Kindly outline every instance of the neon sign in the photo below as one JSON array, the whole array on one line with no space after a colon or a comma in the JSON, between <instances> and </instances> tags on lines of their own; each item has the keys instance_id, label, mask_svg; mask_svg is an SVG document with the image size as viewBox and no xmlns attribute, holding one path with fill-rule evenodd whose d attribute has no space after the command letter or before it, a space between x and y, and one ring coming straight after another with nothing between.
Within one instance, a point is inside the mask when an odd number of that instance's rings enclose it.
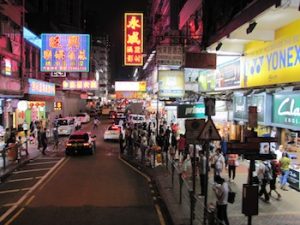
<instances>
[{"instance_id":1,"label":"neon sign","mask_svg":"<svg viewBox=\"0 0 300 225\"><path fill-rule=\"evenodd\" d=\"M29 84L29 94L38 95L55 96L55 84L53 83L46 82L34 79L29 78L28 80Z\"/></svg>"},{"instance_id":2,"label":"neon sign","mask_svg":"<svg viewBox=\"0 0 300 225\"><path fill-rule=\"evenodd\" d=\"M90 36L86 34L41 34L42 42L41 57L41 71L48 72L52 72L56 71L61 72L89 72L89 62L90 40Z\"/></svg>"},{"instance_id":3,"label":"neon sign","mask_svg":"<svg viewBox=\"0 0 300 225\"><path fill-rule=\"evenodd\" d=\"M141 13L125 13L124 34L124 65L131 66L139 66L143 65L143 55L142 57L143 51L143 14Z\"/></svg>"},{"instance_id":4,"label":"neon sign","mask_svg":"<svg viewBox=\"0 0 300 225\"><path fill-rule=\"evenodd\" d=\"M67 80L63 81L63 89L66 90L94 90L98 89L98 84L96 80Z\"/></svg>"}]
</instances>

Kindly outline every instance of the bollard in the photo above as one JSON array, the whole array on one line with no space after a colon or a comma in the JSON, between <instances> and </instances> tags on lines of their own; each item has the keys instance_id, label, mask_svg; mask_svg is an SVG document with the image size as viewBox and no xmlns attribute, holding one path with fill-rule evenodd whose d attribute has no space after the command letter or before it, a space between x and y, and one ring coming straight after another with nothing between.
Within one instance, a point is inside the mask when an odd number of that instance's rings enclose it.
<instances>
[{"instance_id":1,"label":"bollard","mask_svg":"<svg viewBox=\"0 0 300 225\"><path fill-rule=\"evenodd\" d=\"M193 225L193 221L195 218L195 211L196 199L194 195L194 191L193 190L189 190L190 204L190 225Z\"/></svg>"},{"instance_id":2,"label":"bollard","mask_svg":"<svg viewBox=\"0 0 300 225\"><path fill-rule=\"evenodd\" d=\"M172 177L172 187L174 187L174 179L175 167L174 162L171 163Z\"/></svg>"},{"instance_id":3,"label":"bollard","mask_svg":"<svg viewBox=\"0 0 300 225\"><path fill-rule=\"evenodd\" d=\"M4 147L2 151L3 165L3 169L6 169L6 155L7 147Z\"/></svg>"},{"instance_id":4,"label":"bollard","mask_svg":"<svg viewBox=\"0 0 300 225\"><path fill-rule=\"evenodd\" d=\"M180 194L179 199L180 199L179 202L181 205L182 201L182 190L183 182L182 173L179 173L179 183L180 187L179 196Z\"/></svg>"}]
</instances>

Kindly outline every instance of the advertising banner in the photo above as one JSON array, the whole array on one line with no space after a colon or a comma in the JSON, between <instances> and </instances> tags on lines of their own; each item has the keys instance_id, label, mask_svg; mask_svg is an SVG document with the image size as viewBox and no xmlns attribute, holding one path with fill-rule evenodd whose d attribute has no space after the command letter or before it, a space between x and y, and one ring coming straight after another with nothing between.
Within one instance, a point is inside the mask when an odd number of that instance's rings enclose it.
<instances>
[{"instance_id":1,"label":"advertising banner","mask_svg":"<svg viewBox=\"0 0 300 225\"><path fill-rule=\"evenodd\" d=\"M183 97L185 92L185 86L184 71L182 70L159 70L159 76L158 74L159 80L159 97Z\"/></svg>"},{"instance_id":2,"label":"advertising banner","mask_svg":"<svg viewBox=\"0 0 300 225\"><path fill-rule=\"evenodd\" d=\"M63 82L63 89L66 90L85 90L83 91L90 90L94 90L98 89L98 82L95 80L66 80L64 81Z\"/></svg>"},{"instance_id":3,"label":"advertising banner","mask_svg":"<svg viewBox=\"0 0 300 225\"><path fill-rule=\"evenodd\" d=\"M115 91L116 97L116 99L143 99L145 95L145 93L144 92L130 91Z\"/></svg>"},{"instance_id":4,"label":"advertising banner","mask_svg":"<svg viewBox=\"0 0 300 225\"><path fill-rule=\"evenodd\" d=\"M216 86L216 75L215 70L203 70L199 72L199 76L198 80L199 84L199 91L201 92L205 92L214 91Z\"/></svg>"},{"instance_id":5,"label":"advertising banner","mask_svg":"<svg viewBox=\"0 0 300 225\"><path fill-rule=\"evenodd\" d=\"M55 96L55 84L39 80L29 78L28 81L29 85L29 89L28 93L34 95L54 96Z\"/></svg>"},{"instance_id":6,"label":"advertising banner","mask_svg":"<svg viewBox=\"0 0 300 225\"><path fill-rule=\"evenodd\" d=\"M56 71L61 72L89 72L90 44L90 36L87 34L41 34L42 44L41 55L40 59L41 71L46 72L52 72Z\"/></svg>"},{"instance_id":7,"label":"advertising banner","mask_svg":"<svg viewBox=\"0 0 300 225\"><path fill-rule=\"evenodd\" d=\"M248 116L247 102L247 98L245 96L241 95L234 95L233 98L233 116L234 120L237 120L246 121Z\"/></svg>"},{"instance_id":8,"label":"advertising banner","mask_svg":"<svg viewBox=\"0 0 300 225\"><path fill-rule=\"evenodd\" d=\"M273 114L272 123L277 126L290 129L296 130L300 131L300 93L299 92L295 93L273 94Z\"/></svg>"},{"instance_id":9,"label":"advertising banner","mask_svg":"<svg viewBox=\"0 0 300 225\"><path fill-rule=\"evenodd\" d=\"M124 24L124 65L129 66L142 66L143 64L143 14L141 13L125 13Z\"/></svg>"},{"instance_id":10,"label":"advertising banner","mask_svg":"<svg viewBox=\"0 0 300 225\"><path fill-rule=\"evenodd\" d=\"M141 81L137 82L131 81L116 81L115 84L115 91L133 91L146 92L147 85L146 81Z\"/></svg>"},{"instance_id":11,"label":"advertising banner","mask_svg":"<svg viewBox=\"0 0 300 225\"><path fill-rule=\"evenodd\" d=\"M198 103L196 104L188 104L178 105L177 108L177 118L196 118L200 119L201 118L205 118L205 107L203 103Z\"/></svg>"},{"instance_id":12,"label":"advertising banner","mask_svg":"<svg viewBox=\"0 0 300 225\"><path fill-rule=\"evenodd\" d=\"M285 83L299 82L300 80L299 72L300 68L300 20L299 20L283 28L276 31L276 40L272 42L253 42L248 44L245 49L245 57L243 58L242 73L243 73L242 80L242 87L250 87L270 85Z\"/></svg>"}]
</instances>

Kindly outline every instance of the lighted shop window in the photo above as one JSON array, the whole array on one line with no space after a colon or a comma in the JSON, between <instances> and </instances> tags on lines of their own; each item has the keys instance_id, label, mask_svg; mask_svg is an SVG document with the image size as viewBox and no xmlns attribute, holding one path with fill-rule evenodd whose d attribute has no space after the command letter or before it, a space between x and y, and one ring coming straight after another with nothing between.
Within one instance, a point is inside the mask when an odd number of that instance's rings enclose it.
<instances>
[{"instance_id":1,"label":"lighted shop window","mask_svg":"<svg viewBox=\"0 0 300 225\"><path fill-rule=\"evenodd\" d=\"M85 81L84 84L83 84L85 89L89 89L90 87L90 82L89 81Z\"/></svg>"},{"instance_id":2,"label":"lighted shop window","mask_svg":"<svg viewBox=\"0 0 300 225\"><path fill-rule=\"evenodd\" d=\"M53 36L49 38L49 47L54 48L61 48L60 39L60 37L58 36Z\"/></svg>"},{"instance_id":3,"label":"lighted shop window","mask_svg":"<svg viewBox=\"0 0 300 225\"><path fill-rule=\"evenodd\" d=\"M67 89L68 87L69 89L69 82L67 81L63 81L63 88Z\"/></svg>"},{"instance_id":4,"label":"lighted shop window","mask_svg":"<svg viewBox=\"0 0 300 225\"><path fill-rule=\"evenodd\" d=\"M133 32L131 36L131 34L128 34L128 37L127 44L138 44L138 46L141 42L138 36L139 36L139 32Z\"/></svg>"},{"instance_id":5,"label":"lighted shop window","mask_svg":"<svg viewBox=\"0 0 300 225\"><path fill-rule=\"evenodd\" d=\"M77 81L77 89L82 89L83 85L82 81Z\"/></svg>"},{"instance_id":6,"label":"lighted shop window","mask_svg":"<svg viewBox=\"0 0 300 225\"><path fill-rule=\"evenodd\" d=\"M136 29L136 28L140 28L142 26L138 23L141 22L135 17L137 16L132 16L130 20L129 21L128 26L127 24L127 28Z\"/></svg>"},{"instance_id":7,"label":"lighted shop window","mask_svg":"<svg viewBox=\"0 0 300 225\"><path fill-rule=\"evenodd\" d=\"M69 36L68 39L68 47L70 48L74 48L78 49L80 44L79 40L79 36Z\"/></svg>"},{"instance_id":8,"label":"lighted shop window","mask_svg":"<svg viewBox=\"0 0 300 225\"><path fill-rule=\"evenodd\" d=\"M76 82L74 81L70 81L70 85L69 83L71 89L75 89L76 87Z\"/></svg>"},{"instance_id":9,"label":"lighted shop window","mask_svg":"<svg viewBox=\"0 0 300 225\"><path fill-rule=\"evenodd\" d=\"M97 82L96 81L92 81L91 84L91 88L94 88L92 89L97 88Z\"/></svg>"}]
</instances>

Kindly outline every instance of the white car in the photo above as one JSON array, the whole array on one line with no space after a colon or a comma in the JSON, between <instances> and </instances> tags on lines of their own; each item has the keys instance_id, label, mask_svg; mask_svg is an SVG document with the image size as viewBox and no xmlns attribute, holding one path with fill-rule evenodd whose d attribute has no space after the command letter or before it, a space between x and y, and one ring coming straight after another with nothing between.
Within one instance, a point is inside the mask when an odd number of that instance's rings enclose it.
<instances>
[{"instance_id":1,"label":"white car","mask_svg":"<svg viewBox=\"0 0 300 225\"><path fill-rule=\"evenodd\" d=\"M86 123L90 122L90 115L87 113L79 113L75 116L80 120L81 123Z\"/></svg>"},{"instance_id":2,"label":"white car","mask_svg":"<svg viewBox=\"0 0 300 225\"><path fill-rule=\"evenodd\" d=\"M146 121L145 117L144 115L136 114L130 114L128 117L128 122L131 123L135 124L140 123L145 123Z\"/></svg>"},{"instance_id":3,"label":"white car","mask_svg":"<svg viewBox=\"0 0 300 225\"><path fill-rule=\"evenodd\" d=\"M61 118L57 119L56 124L58 127L58 135L69 135L75 131L77 126L78 126L78 122L77 124L76 121L74 117L64 117L66 118Z\"/></svg>"},{"instance_id":4,"label":"white car","mask_svg":"<svg viewBox=\"0 0 300 225\"><path fill-rule=\"evenodd\" d=\"M123 128L121 126L113 124L108 127L104 133L104 141L109 140L119 140L121 131L123 134Z\"/></svg>"}]
</instances>

